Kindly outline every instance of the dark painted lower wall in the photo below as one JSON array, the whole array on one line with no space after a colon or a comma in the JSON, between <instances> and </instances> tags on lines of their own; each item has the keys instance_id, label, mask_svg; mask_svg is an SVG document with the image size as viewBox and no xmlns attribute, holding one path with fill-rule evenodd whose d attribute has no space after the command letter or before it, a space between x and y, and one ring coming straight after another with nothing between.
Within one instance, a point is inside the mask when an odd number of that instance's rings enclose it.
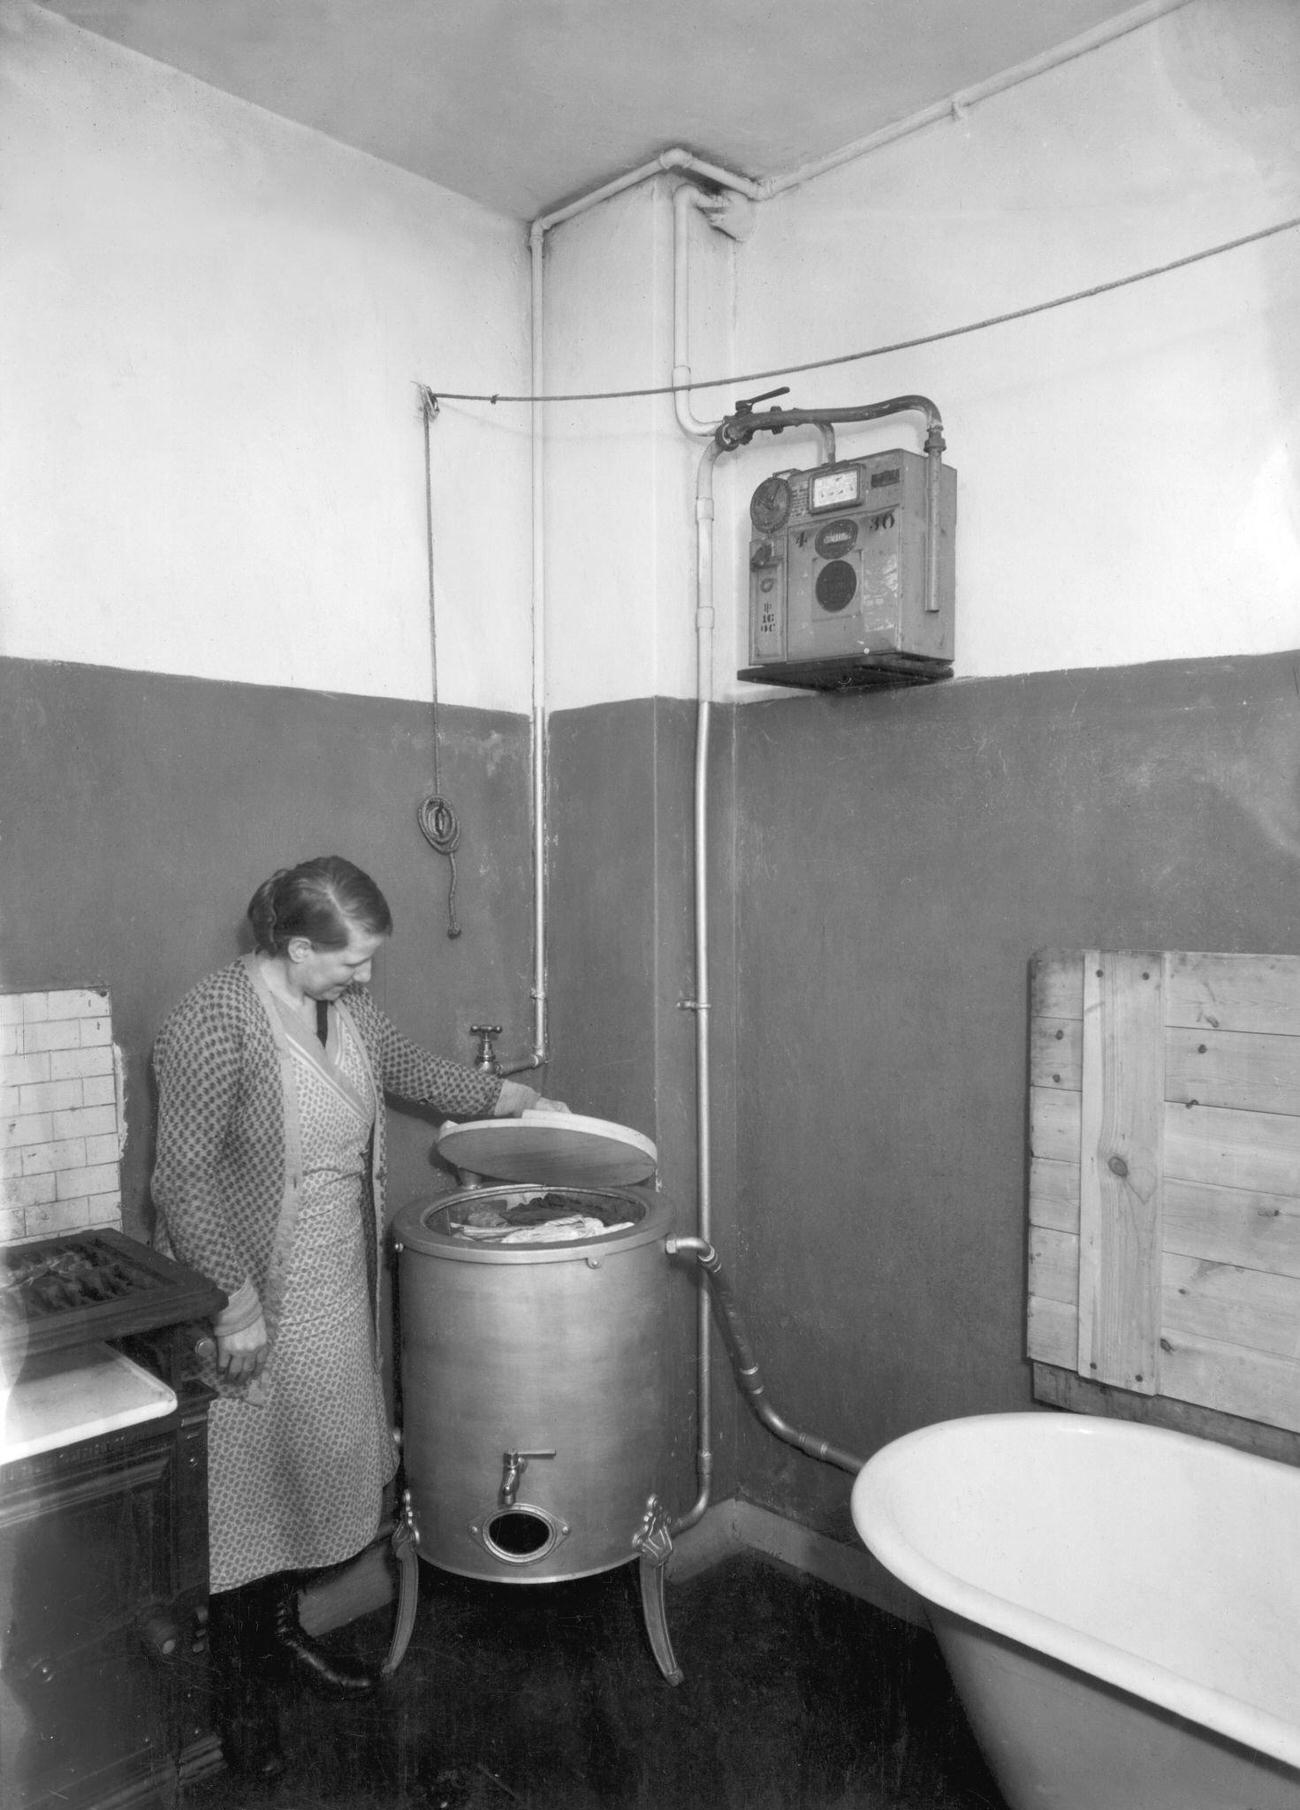
<instances>
[{"instance_id":1,"label":"dark painted lower wall","mask_svg":"<svg viewBox=\"0 0 1300 1810\"><path fill-rule=\"evenodd\" d=\"M429 707L387 700L8 659L0 662L0 730L4 778L0 806L0 981L13 988L105 983L111 988L115 1034L127 1064L128 1137L122 1170L125 1229L147 1236L153 1113L148 1054L160 1020L189 985L245 948L243 913L254 888L274 869L318 853L341 852L375 875L393 909L396 933L376 966L375 994L405 1032L446 1054L472 1060L471 1022L508 1026L502 1047L531 1047L531 852L527 720L518 716L445 708L439 712L440 783L463 823L457 862L460 939L447 938L448 862L429 848L417 824L417 805L432 789L432 722ZM410 1112L393 1114L389 1202L395 1207L442 1176L429 1163L435 1123Z\"/></svg>"},{"instance_id":2,"label":"dark painted lower wall","mask_svg":"<svg viewBox=\"0 0 1300 1810\"><path fill-rule=\"evenodd\" d=\"M1040 948L1086 946L1267 951L1300 949L1300 660L1280 656L1039 675L852 696L795 696L720 713L713 784L715 1236L736 1285L774 1406L790 1423L864 1456L902 1432L945 1417L1031 1406L1025 1349L1027 965ZM690 825L694 715L691 707L640 702L561 714L552 724L554 829L552 909L558 1069L574 1102L659 1132L666 1177L693 1214L693 1028L675 1003L692 992ZM773 1439L737 1401L724 1370L717 1392L718 1485L850 1542L849 1477Z\"/></svg>"},{"instance_id":3,"label":"dark painted lower wall","mask_svg":"<svg viewBox=\"0 0 1300 1810\"><path fill-rule=\"evenodd\" d=\"M737 1287L775 1407L791 1423L864 1455L908 1428L950 1416L1030 1405L1024 1354L1027 969L1037 949L1092 946L1295 952L1300 936L1300 661L1279 656L964 682L895 693L787 698L715 713L711 775L714 1235ZM414 815L432 774L428 709L386 701L10 661L0 663L5 783L0 805L0 958L6 985L109 984L130 1075L127 1229L145 1229L151 1114L146 1054L161 1016L187 984L236 952L246 898L273 866L334 847L369 867L390 895L398 926L375 990L402 1027L447 1052L468 1055L471 1021L504 1022L507 1055L531 1044L528 727L524 718L446 709L440 739L443 788L462 816L459 942L445 937L447 864L424 845ZM688 703L648 700L556 714L550 727L550 1089L580 1111L624 1121L654 1137L682 1229L695 1229L695 1039L691 819L696 712ZM848 1478L776 1441L742 1408L719 1356L713 1434L716 1485L849 1541ZM692 1500L693 1279L674 1269L672 1510ZM429 1123L394 1116L393 1203L434 1182Z\"/></svg>"},{"instance_id":4,"label":"dark painted lower wall","mask_svg":"<svg viewBox=\"0 0 1300 1810\"><path fill-rule=\"evenodd\" d=\"M1037 675L881 695L790 699L740 711L737 756L739 1176L735 1234L741 1291L754 1317L762 1356L791 1418L864 1455L911 1428L946 1417L1029 1406L1031 1385L1024 1354L1028 962L1042 947L1284 951L1300 950L1300 660L1288 656ZM773 1441L745 1419L738 1462L747 1495L825 1531L851 1539L845 1480Z\"/></svg>"}]
</instances>

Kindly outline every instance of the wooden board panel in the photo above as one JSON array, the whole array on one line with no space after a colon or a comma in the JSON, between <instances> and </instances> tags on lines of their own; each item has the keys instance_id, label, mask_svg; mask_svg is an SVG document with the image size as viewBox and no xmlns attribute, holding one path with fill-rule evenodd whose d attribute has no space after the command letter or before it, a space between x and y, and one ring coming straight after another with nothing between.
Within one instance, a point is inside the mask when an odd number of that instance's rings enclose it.
<instances>
[{"instance_id":1,"label":"wooden board panel","mask_svg":"<svg viewBox=\"0 0 1300 1810\"><path fill-rule=\"evenodd\" d=\"M1033 1361L1033 1392L1036 1400L1074 1412L1124 1419L1142 1424L1159 1426L1214 1440L1282 1462L1300 1466L1300 1434L1204 1406L1179 1401L1166 1396L1147 1397L1086 1381L1069 1368L1037 1360Z\"/></svg>"},{"instance_id":2,"label":"wooden board panel","mask_svg":"<svg viewBox=\"0 0 1300 1810\"><path fill-rule=\"evenodd\" d=\"M1029 1247L1029 1277L1031 1294L1037 1298L1062 1302L1077 1307L1079 1292L1079 1240L1077 1236L1044 1228L1034 1228L1031 1232Z\"/></svg>"},{"instance_id":3,"label":"wooden board panel","mask_svg":"<svg viewBox=\"0 0 1300 1810\"><path fill-rule=\"evenodd\" d=\"M1029 1356L1058 1393L1067 1370L1082 1398L1146 1402L1155 1421L1179 1425L1178 1415L1218 1416L1240 1444L1255 1423L1261 1451L1300 1430L1300 957L1172 953L1164 955L1048 951L1033 963L1030 1025Z\"/></svg>"},{"instance_id":4,"label":"wooden board panel","mask_svg":"<svg viewBox=\"0 0 1300 1810\"><path fill-rule=\"evenodd\" d=\"M1203 1261L1230 1263L1267 1270L1277 1274L1300 1277L1300 1201L1290 1196L1210 1187L1166 1178L1164 1207L1164 1246L1166 1254L1175 1253Z\"/></svg>"},{"instance_id":5,"label":"wooden board panel","mask_svg":"<svg viewBox=\"0 0 1300 1810\"><path fill-rule=\"evenodd\" d=\"M1037 956L1031 966L1031 1016L1081 1019L1083 1014L1083 955L1079 952L1044 951Z\"/></svg>"},{"instance_id":6,"label":"wooden board panel","mask_svg":"<svg viewBox=\"0 0 1300 1810\"><path fill-rule=\"evenodd\" d=\"M1083 975L1084 1003L1080 1154L1079 1372L1136 1392L1156 1393L1159 1371L1164 1029L1163 957L1158 954L1085 952Z\"/></svg>"},{"instance_id":7,"label":"wooden board panel","mask_svg":"<svg viewBox=\"0 0 1300 1810\"><path fill-rule=\"evenodd\" d=\"M1166 1033L1165 1072L1166 1097L1170 1102L1289 1114L1300 1108L1300 1038L1266 1034L1196 1030L1174 1027Z\"/></svg>"},{"instance_id":8,"label":"wooden board panel","mask_svg":"<svg viewBox=\"0 0 1300 1810\"><path fill-rule=\"evenodd\" d=\"M1300 1279L1230 1264L1210 1263L1168 1253L1163 1257L1162 1334L1167 1340L1182 1336L1198 1344L1208 1342L1239 1345L1247 1349L1294 1361L1300 1344ZM1052 1279L1045 1269L1044 1280Z\"/></svg>"},{"instance_id":9,"label":"wooden board panel","mask_svg":"<svg viewBox=\"0 0 1300 1810\"><path fill-rule=\"evenodd\" d=\"M1172 1025L1219 1030L1243 1031L1300 1037L1300 957L1293 955L1179 953L1170 954L1168 1022Z\"/></svg>"},{"instance_id":10,"label":"wooden board panel","mask_svg":"<svg viewBox=\"0 0 1300 1810\"><path fill-rule=\"evenodd\" d=\"M1029 1070L1031 1085L1046 1087L1061 1087L1078 1092L1081 1084L1082 1046L1082 1020L1044 1017L1032 1021Z\"/></svg>"},{"instance_id":11,"label":"wooden board panel","mask_svg":"<svg viewBox=\"0 0 1300 1810\"><path fill-rule=\"evenodd\" d=\"M1165 1107L1164 1152L1168 1178L1258 1192L1295 1195L1300 1184L1300 1118L1288 1115L1170 1104Z\"/></svg>"},{"instance_id":12,"label":"wooden board panel","mask_svg":"<svg viewBox=\"0 0 1300 1810\"><path fill-rule=\"evenodd\" d=\"M1030 1225L1078 1235L1079 1226L1079 1165L1034 1156L1031 1160L1030 1198Z\"/></svg>"},{"instance_id":13,"label":"wooden board panel","mask_svg":"<svg viewBox=\"0 0 1300 1810\"><path fill-rule=\"evenodd\" d=\"M1081 1095L1064 1090L1033 1088L1030 1100L1030 1145L1033 1156L1077 1164L1080 1156L1080 1123Z\"/></svg>"},{"instance_id":14,"label":"wooden board panel","mask_svg":"<svg viewBox=\"0 0 1300 1810\"><path fill-rule=\"evenodd\" d=\"M1078 1354L1078 1310L1071 1305L1031 1296L1029 1303L1027 1352L1030 1359L1076 1369Z\"/></svg>"},{"instance_id":15,"label":"wooden board panel","mask_svg":"<svg viewBox=\"0 0 1300 1810\"><path fill-rule=\"evenodd\" d=\"M1300 1366L1289 1360L1273 1358L1239 1346L1194 1340L1182 1335L1168 1336L1162 1354L1165 1392L1180 1400L1204 1404L1273 1426L1294 1429L1300 1426Z\"/></svg>"}]
</instances>

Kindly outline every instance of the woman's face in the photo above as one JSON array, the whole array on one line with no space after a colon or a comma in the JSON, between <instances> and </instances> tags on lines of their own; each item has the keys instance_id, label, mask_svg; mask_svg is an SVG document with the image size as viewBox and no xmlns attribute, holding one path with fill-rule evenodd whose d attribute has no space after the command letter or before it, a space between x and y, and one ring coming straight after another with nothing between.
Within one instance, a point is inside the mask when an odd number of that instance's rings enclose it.
<instances>
[{"instance_id":1,"label":"woman's face","mask_svg":"<svg viewBox=\"0 0 1300 1810\"><path fill-rule=\"evenodd\" d=\"M364 984L371 979L373 957L386 939L352 924L347 945L338 949L319 948L305 938L294 938L288 948L291 972L297 985L306 997L321 1001L337 1000L345 989L354 982Z\"/></svg>"}]
</instances>

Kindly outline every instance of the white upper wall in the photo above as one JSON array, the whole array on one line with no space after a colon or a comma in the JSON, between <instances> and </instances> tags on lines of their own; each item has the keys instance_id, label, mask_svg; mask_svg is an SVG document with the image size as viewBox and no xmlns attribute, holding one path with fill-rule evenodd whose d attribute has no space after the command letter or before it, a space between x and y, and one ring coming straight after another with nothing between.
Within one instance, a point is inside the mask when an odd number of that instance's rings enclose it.
<instances>
[{"instance_id":1,"label":"white upper wall","mask_svg":"<svg viewBox=\"0 0 1300 1810\"><path fill-rule=\"evenodd\" d=\"M529 388L527 252L517 224L82 31L21 0L0 0L0 320L0 511L0 653L409 698L431 692L423 446L415 386L509 393ZM957 676L1287 649L1300 643L1300 493L1295 466L1300 393L1300 232L1294 231L1095 299L924 348L791 377L791 404L834 406L920 391L940 405L959 483ZM956 327L1132 273L1300 214L1300 5L1291 0L1191 0L1190 5L1093 53L758 205L755 235L739 245L692 219L690 361L697 378L788 367ZM552 708L694 690L695 477L702 443L680 433L668 399L546 407L546 691ZM532 696L529 414L525 405L446 404L432 432L439 695L446 702L527 711ZM546 388L551 392L667 385L672 367L671 179L661 178L558 226L546 241ZM790 434L722 461L717 469L715 694L752 701L772 694L734 680L746 660L745 579L749 491L771 469L816 462L815 440ZM696 414L714 414L774 382L754 379L694 393ZM917 440L907 423L840 438L843 453Z\"/></svg>"},{"instance_id":2,"label":"white upper wall","mask_svg":"<svg viewBox=\"0 0 1300 1810\"><path fill-rule=\"evenodd\" d=\"M1155 279L983 332L794 378L791 402L820 407L920 392L939 404L958 481L957 676L1284 650L1300 640L1300 229ZM759 231L739 259L740 366L755 370L918 338L1123 277L1300 215L1300 8L1290 0L1196 0L1144 29L764 204ZM841 437L840 452L919 443L914 423ZM759 476L789 459L770 442L745 453L742 502Z\"/></svg>"},{"instance_id":3,"label":"white upper wall","mask_svg":"<svg viewBox=\"0 0 1300 1810\"><path fill-rule=\"evenodd\" d=\"M406 698L431 695L424 445L416 385L527 388L527 254L519 224L82 31L20 0L0 2L0 319L4 320L0 380L0 654ZM432 429L439 696L451 702L527 711L531 693L527 419L449 403Z\"/></svg>"},{"instance_id":4,"label":"white upper wall","mask_svg":"<svg viewBox=\"0 0 1300 1810\"><path fill-rule=\"evenodd\" d=\"M939 404L958 481L957 677L1274 651L1300 644L1300 335L1300 231L1291 231L1148 282L939 345L790 376L789 406L855 405L918 391ZM1192 0L1192 4L1097 51L759 204L753 239L710 254L695 220L691 362L696 377L776 370L940 332L1139 272L1300 214L1300 7L1291 0ZM694 680L692 480L699 447L676 432L667 402L581 404L547 448L552 492L583 476L582 520L547 535L556 631L550 651L553 702L690 693ZM666 183L561 226L551 236L550 389L636 386L670 381ZM715 694L754 702L773 693L734 680L747 659L745 570L750 490L771 470L818 462L815 439L760 439L717 467ZM914 416L840 436L840 454L920 443ZM777 376L695 393L699 414L773 386ZM702 289L715 303L701 335Z\"/></svg>"}]
</instances>

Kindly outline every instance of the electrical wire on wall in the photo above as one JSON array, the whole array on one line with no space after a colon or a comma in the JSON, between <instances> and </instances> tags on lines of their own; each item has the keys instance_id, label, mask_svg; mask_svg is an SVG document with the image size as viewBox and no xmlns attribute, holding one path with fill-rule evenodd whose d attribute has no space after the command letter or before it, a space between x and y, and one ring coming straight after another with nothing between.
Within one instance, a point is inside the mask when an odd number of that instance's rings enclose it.
<instances>
[{"instance_id":1,"label":"electrical wire on wall","mask_svg":"<svg viewBox=\"0 0 1300 1810\"><path fill-rule=\"evenodd\" d=\"M445 401L485 402L491 404L626 400L676 394L683 391L739 386L772 378L817 371L925 346L976 333L1084 301L1170 273L1300 227L1298 215L1226 242L1219 243L1163 264L1046 300L954 327L887 344L802 363L715 378L693 377L689 383L586 392L555 393L547 395L459 392L439 386L436 397L427 387L423 392L437 406L437 396Z\"/></svg>"},{"instance_id":2,"label":"electrical wire on wall","mask_svg":"<svg viewBox=\"0 0 1300 1810\"><path fill-rule=\"evenodd\" d=\"M454 808L441 793L439 766L438 677L431 445L431 425L439 410L438 400L429 389L421 386L420 395L424 434L429 631L432 687L431 722L433 791L419 805L417 815L420 828L426 840L435 851L448 859L450 869L447 937L454 939L462 934L456 914L457 879L455 853L460 841L461 827Z\"/></svg>"}]
</instances>

